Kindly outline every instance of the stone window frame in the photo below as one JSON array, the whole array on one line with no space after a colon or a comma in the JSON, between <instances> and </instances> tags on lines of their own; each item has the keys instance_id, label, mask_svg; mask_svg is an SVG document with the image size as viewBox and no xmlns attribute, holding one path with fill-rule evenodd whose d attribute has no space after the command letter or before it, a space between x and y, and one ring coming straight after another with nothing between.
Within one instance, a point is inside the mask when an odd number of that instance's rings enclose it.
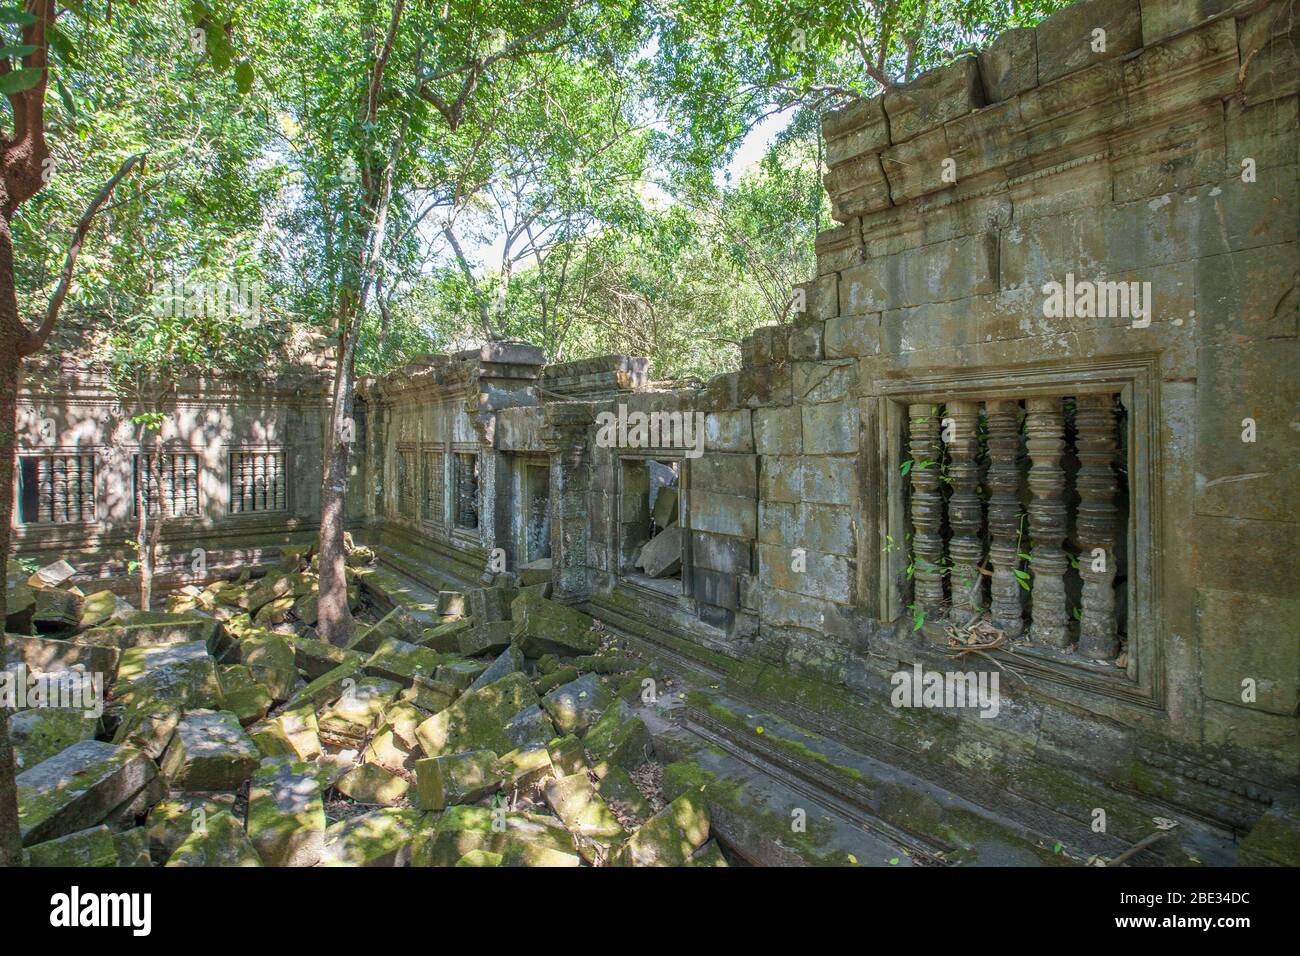
<instances>
[{"instance_id":1,"label":"stone window frame","mask_svg":"<svg viewBox=\"0 0 1300 956\"><path fill-rule=\"evenodd\" d=\"M168 522L190 522L201 521L204 516L204 497L203 463L200 453L191 449L168 449L164 448L161 453L164 458L169 457L193 456L196 460L196 482L197 510L192 513L174 514L168 513L161 516ZM139 515L136 487L141 459L152 456L138 445L129 454L127 461L131 468L130 488L132 492L131 497L130 513L133 519L137 519ZM150 509L150 517L158 516L159 511ZM287 495L287 476L286 478L286 497Z\"/></svg>"},{"instance_id":2,"label":"stone window frame","mask_svg":"<svg viewBox=\"0 0 1300 956\"><path fill-rule=\"evenodd\" d=\"M619 585L661 602L674 604L692 613L696 611L693 582L692 538L690 520L690 461L681 449L619 449L614 456L616 485L616 493L614 497L613 573ZM643 575L624 571L622 559L622 508L624 481L624 464L628 461L678 462L679 521L683 530L680 588L674 593L644 583Z\"/></svg>"},{"instance_id":3,"label":"stone window frame","mask_svg":"<svg viewBox=\"0 0 1300 956\"><path fill-rule=\"evenodd\" d=\"M905 541L909 524L903 503L908 480L901 475L908 405L956 399L1024 398L1083 393L1118 393L1128 413L1129 526L1126 531L1129 568L1127 587L1127 661L1126 668L1072 663L1023 654L1005 658L1019 673L1159 711L1165 710L1163 582L1154 557L1162 553L1161 513L1162 483L1160 436L1161 383L1158 354L1150 353L1003 370L971 369L893 378L879 383L877 397L864 403L864 436L876 435L878 440L864 443L877 452L867 456L864 502L870 511L873 489L885 489L872 521L879 531L879 541ZM905 553L871 554L881 548L863 537L860 543L859 593L862 612L885 625L894 625L906 612L894 583L907 561Z\"/></svg>"},{"instance_id":4,"label":"stone window frame","mask_svg":"<svg viewBox=\"0 0 1300 956\"><path fill-rule=\"evenodd\" d=\"M419 491L418 498L419 520L423 527L434 532L445 533L447 526L447 470L448 454L445 444L441 442L423 442L418 445L419 479ZM436 499L429 494L430 490L429 483L433 473L427 465L430 455L436 456L440 466L439 469ZM440 506L436 517L431 515L427 506L431 500L437 500Z\"/></svg>"},{"instance_id":5,"label":"stone window frame","mask_svg":"<svg viewBox=\"0 0 1300 956\"><path fill-rule=\"evenodd\" d=\"M63 528L95 528L107 523L106 504L105 447L97 445L88 446L58 445L15 449L13 479L13 529L18 536L27 533L42 533L50 529ZM94 472L92 483L95 518L62 522L50 521L21 522L21 498L22 462L23 458L58 457L74 457L92 457Z\"/></svg>"},{"instance_id":6,"label":"stone window frame","mask_svg":"<svg viewBox=\"0 0 1300 956\"><path fill-rule=\"evenodd\" d=\"M394 517L411 521L419 520L422 506L422 463L418 443L404 441L398 443L394 450L394 474L396 486ZM404 503L409 502L410 511L404 509Z\"/></svg>"},{"instance_id":7,"label":"stone window frame","mask_svg":"<svg viewBox=\"0 0 1300 956\"><path fill-rule=\"evenodd\" d=\"M243 443L228 446L224 449L225 479L224 486L226 499L223 517L236 520L252 520L269 516L289 515L294 512L295 498L291 459L288 446L281 444L262 444ZM282 456L285 491L283 507L278 508L253 509L237 511L234 507L234 469L236 456L248 454L278 454Z\"/></svg>"},{"instance_id":8,"label":"stone window frame","mask_svg":"<svg viewBox=\"0 0 1300 956\"><path fill-rule=\"evenodd\" d=\"M483 471L483 447L477 442L458 442L452 441L447 452L446 459L444 512L447 516L446 529L452 538L474 546L481 546L481 530L483 526L484 496ZM456 517L457 491L456 464L458 455L474 455L477 461L479 478L477 500L478 525L473 528L467 528L459 524Z\"/></svg>"}]
</instances>

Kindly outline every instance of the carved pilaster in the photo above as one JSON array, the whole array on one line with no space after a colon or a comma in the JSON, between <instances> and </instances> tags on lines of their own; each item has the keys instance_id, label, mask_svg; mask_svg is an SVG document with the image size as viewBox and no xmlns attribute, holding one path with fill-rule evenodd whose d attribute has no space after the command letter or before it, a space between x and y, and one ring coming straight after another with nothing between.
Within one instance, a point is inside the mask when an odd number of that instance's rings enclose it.
<instances>
[{"instance_id":1,"label":"carved pilaster","mask_svg":"<svg viewBox=\"0 0 1300 956\"><path fill-rule=\"evenodd\" d=\"M982 504L978 496L979 472L977 427L978 423L978 404L970 401L951 401L946 404L944 432L948 438L949 472L952 490L948 505L948 519L952 534L949 543L949 551L952 562L950 581L953 620L960 624L966 623L982 607L983 577L978 569L984 551L980 534L983 522Z\"/></svg>"},{"instance_id":2,"label":"carved pilaster","mask_svg":"<svg viewBox=\"0 0 1300 956\"><path fill-rule=\"evenodd\" d=\"M552 574L552 598L562 602L576 602L588 598L590 590L587 551L590 533L590 466L586 452L589 430L595 418L595 406L589 403L566 402L547 405L542 440L549 452L550 487L549 492Z\"/></svg>"},{"instance_id":3,"label":"carved pilaster","mask_svg":"<svg viewBox=\"0 0 1300 956\"><path fill-rule=\"evenodd\" d=\"M1086 657L1099 660L1113 659L1118 651L1113 584L1116 571L1115 542L1118 520L1115 498L1118 487L1114 467L1117 446L1115 404L1113 395L1086 395L1078 397L1076 404L1076 445L1080 466L1076 480L1080 501L1077 516L1077 531L1080 549L1078 564L1083 583L1079 652Z\"/></svg>"},{"instance_id":4,"label":"carved pilaster","mask_svg":"<svg viewBox=\"0 0 1300 956\"><path fill-rule=\"evenodd\" d=\"M943 603L943 541L941 533L943 514L943 498L940 486L940 460L939 423L936 405L914 404L909 406L910 430L909 448L912 464L909 474L911 486L911 512L913 535L915 602L918 608L928 612L939 611Z\"/></svg>"},{"instance_id":5,"label":"carved pilaster","mask_svg":"<svg viewBox=\"0 0 1300 956\"><path fill-rule=\"evenodd\" d=\"M1029 507L1029 530L1033 540L1031 569L1033 574L1031 638L1036 642L1053 648L1063 648L1068 644L1067 615L1064 577L1069 565L1062 546L1066 535L1067 511L1064 495L1065 477L1061 462L1064 449L1064 418L1061 398L1042 398L1027 400L1026 442L1031 462L1028 483L1033 497Z\"/></svg>"},{"instance_id":6,"label":"carved pilaster","mask_svg":"<svg viewBox=\"0 0 1300 956\"><path fill-rule=\"evenodd\" d=\"M989 506L990 552L993 574L991 589L991 622L1011 637L1017 637L1023 632L1022 591L1015 574L1021 564L1017 555L1020 512L1018 493L1020 481L1018 461L1020 449L1019 406L1012 400L991 400L986 403L988 423L988 448L990 465L986 480L990 493Z\"/></svg>"}]
</instances>

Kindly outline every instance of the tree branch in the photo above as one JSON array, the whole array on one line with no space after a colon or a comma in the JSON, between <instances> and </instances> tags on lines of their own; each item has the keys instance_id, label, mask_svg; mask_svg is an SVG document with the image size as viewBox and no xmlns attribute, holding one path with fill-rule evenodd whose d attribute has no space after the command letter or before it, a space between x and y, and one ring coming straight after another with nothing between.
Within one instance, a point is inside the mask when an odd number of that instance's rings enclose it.
<instances>
[{"instance_id":1,"label":"tree branch","mask_svg":"<svg viewBox=\"0 0 1300 956\"><path fill-rule=\"evenodd\" d=\"M52 332L64 300L70 287L76 262L83 243L96 215L107 201L120 181L127 175L136 164L143 161L144 154L135 154L124 161L113 176L108 180L83 213L75 228L58 284L51 298L42 323L36 331L28 333L19 347L20 356L30 355L42 348Z\"/></svg>"}]
</instances>

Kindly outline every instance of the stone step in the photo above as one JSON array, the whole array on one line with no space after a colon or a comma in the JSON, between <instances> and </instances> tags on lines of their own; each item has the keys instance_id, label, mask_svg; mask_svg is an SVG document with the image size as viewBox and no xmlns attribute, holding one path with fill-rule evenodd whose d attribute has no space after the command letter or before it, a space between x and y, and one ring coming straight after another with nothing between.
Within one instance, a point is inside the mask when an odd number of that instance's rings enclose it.
<instances>
[{"instance_id":1,"label":"stone step","mask_svg":"<svg viewBox=\"0 0 1300 956\"><path fill-rule=\"evenodd\" d=\"M362 587L385 612L400 607L423 627L434 627L441 623L439 611L439 590L421 582L393 563L397 558L385 549L376 548L380 560L376 565L358 570L358 577Z\"/></svg>"}]
</instances>

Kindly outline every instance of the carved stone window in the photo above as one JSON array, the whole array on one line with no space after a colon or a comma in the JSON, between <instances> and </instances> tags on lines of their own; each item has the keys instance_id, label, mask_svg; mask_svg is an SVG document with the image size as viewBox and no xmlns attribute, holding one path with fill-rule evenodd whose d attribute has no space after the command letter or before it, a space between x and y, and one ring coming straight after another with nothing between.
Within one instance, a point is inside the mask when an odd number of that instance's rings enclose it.
<instances>
[{"instance_id":1,"label":"carved stone window","mask_svg":"<svg viewBox=\"0 0 1300 956\"><path fill-rule=\"evenodd\" d=\"M230 457L230 512L237 514L282 511L287 510L287 477L285 469L285 453L281 450L255 452L249 451L233 452Z\"/></svg>"},{"instance_id":2,"label":"carved stone window","mask_svg":"<svg viewBox=\"0 0 1300 956\"><path fill-rule=\"evenodd\" d=\"M159 466L154 474L155 455L138 454L133 457L133 511L138 515L142 501L151 515L161 514L166 517L195 516L199 515L199 468L198 455L191 453L163 454L158 458Z\"/></svg>"},{"instance_id":3,"label":"carved stone window","mask_svg":"<svg viewBox=\"0 0 1300 956\"><path fill-rule=\"evenodd\" d=\"M58 524L95 521L97 517L95 456L91 454L22 454L19 458L18 516L21 524Z\"/></svg>"},{"instance_id":4,"label":"carved stone window","mask_svg":"<svg viewBox=\"0 0 1300 956\"><path fill-rule=\"evenodd\" d=\"M398 513L403 516L414 518L417 513L418 490L417 485L419 474L417 466L417 451L411 447L400 447L397 451L397 494Z\"/></svg>"},{"instance_id":5,"label":"carved stone window","mask_svg":"<svg viewBox=\"0 0 1300 956\"><path fill-rule=\"evenodd\" d=\"M444 490L445 486L444 463L444 455L443 451L423 450L422 457L423 483L422 519L440 527L445 523L444 512Z\"/></svg>"}]
</instances>

